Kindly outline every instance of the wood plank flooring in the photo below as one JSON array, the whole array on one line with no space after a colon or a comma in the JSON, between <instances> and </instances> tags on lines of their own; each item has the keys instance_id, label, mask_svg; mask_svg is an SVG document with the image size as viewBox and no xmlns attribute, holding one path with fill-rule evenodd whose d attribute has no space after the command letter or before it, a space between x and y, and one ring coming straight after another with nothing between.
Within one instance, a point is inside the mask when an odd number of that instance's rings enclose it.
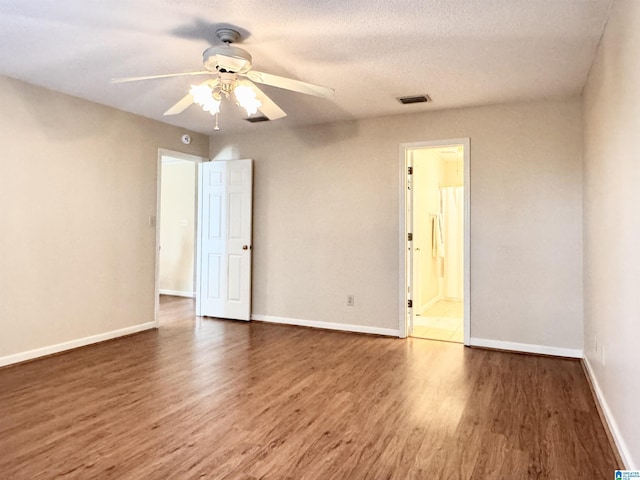
<instances>
[{"instance_id":1,"label":"wood plank flooring","mask_svg":"<svg viewBox=\"0 0 640 480\"><path fill-rule=\"evenodd\" d=\"M0 369L0 479L339 479L612 479L616 462L578 361L471 349L456 344L418 339L406 340L268 324L194 318L192 300L169 298L162 301L162 328L21 365Z\"/></svg>"}]
</instances>

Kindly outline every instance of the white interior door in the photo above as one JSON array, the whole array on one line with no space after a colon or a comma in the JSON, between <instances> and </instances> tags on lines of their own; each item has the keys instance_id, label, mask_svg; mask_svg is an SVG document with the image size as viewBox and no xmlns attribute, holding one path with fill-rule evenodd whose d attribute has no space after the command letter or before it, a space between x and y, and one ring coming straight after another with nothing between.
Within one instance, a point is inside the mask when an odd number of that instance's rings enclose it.
<instances>
[{"instance_id":1,"label":"white interior door","mask_svg":"<svg viewBox=\"0 0 640 480\"><path fill-rule=\"evenodd\" d=\"M197 276L196 315L245 320L250 320L251 296L252 177L252 160L209 161L199 164L199 176L200 182L199 197L198 262Z\"/></svg>"}]
</instances>

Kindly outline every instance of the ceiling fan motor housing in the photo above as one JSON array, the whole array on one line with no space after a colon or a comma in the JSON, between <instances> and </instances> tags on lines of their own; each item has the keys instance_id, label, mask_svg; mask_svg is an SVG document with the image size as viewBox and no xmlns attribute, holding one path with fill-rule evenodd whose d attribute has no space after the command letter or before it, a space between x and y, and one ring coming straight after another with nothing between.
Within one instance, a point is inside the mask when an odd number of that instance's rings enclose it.
<instances>
[{"instance_id":1,"label":"ceiling fan motor housing","mask_svg":"<svg viewBox=\"0 0 640 480\"><path fill-rule=\"evenodd\" d=\"M221 46L214 46L210 47L203 52L203 64L206 69L215 72L245 73L251 69L252 63L252 57L246 50L230 45L223 45Z\"/></svg>"}]
</instances>

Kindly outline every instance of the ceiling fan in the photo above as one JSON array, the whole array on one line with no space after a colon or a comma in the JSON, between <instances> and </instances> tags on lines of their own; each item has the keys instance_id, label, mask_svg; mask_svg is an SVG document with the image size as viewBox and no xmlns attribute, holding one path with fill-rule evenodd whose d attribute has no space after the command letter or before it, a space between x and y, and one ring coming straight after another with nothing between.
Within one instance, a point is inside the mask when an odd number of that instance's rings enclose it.
<instances>
[{"instance_id":1,"label":"ceiling fan","mask_svg":"<svg viewBox=\"0 0 640 480\"><path fill-rule=\"evenodd\" d=\"M215 32L223 45L212 46L203 51L203 63L205 70L181 73L112 79L113 84L172 77L210 75L214 76L197 85L192 85L190 92L164 113L164 115L173 115L181 113L193 103L197 103L205 110L216 116L216 130L218 130L217 118L222 100L235 98L236 103L244 108L249 116L259 111L270 120L286 117L286 113L267 96L254 82L319 97L330 98L334 93L333 89L288 78L252 70L252 57L246 50L232 45L240 39L240 33L230 28L221 28Z\"/></svg>"}]
</instances>

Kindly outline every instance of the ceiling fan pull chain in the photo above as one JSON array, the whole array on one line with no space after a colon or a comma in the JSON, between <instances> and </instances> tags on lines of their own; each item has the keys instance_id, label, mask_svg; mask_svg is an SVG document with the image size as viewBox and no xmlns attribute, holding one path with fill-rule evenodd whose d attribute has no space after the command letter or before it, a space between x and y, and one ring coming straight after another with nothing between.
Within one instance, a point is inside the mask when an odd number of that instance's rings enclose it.
<instances>
[{"instance_id":1,"label":"ceiling fan pull chain","mask_svg":"<svg viewBox=\"0 0 640 480\"><path fill-rule=\"evenodd\" d=\"M216 113L215 116L215 124L214 129L215 131L219 131L219 127L218 123L219 113Z\"/></svg>"}]
</instances>

